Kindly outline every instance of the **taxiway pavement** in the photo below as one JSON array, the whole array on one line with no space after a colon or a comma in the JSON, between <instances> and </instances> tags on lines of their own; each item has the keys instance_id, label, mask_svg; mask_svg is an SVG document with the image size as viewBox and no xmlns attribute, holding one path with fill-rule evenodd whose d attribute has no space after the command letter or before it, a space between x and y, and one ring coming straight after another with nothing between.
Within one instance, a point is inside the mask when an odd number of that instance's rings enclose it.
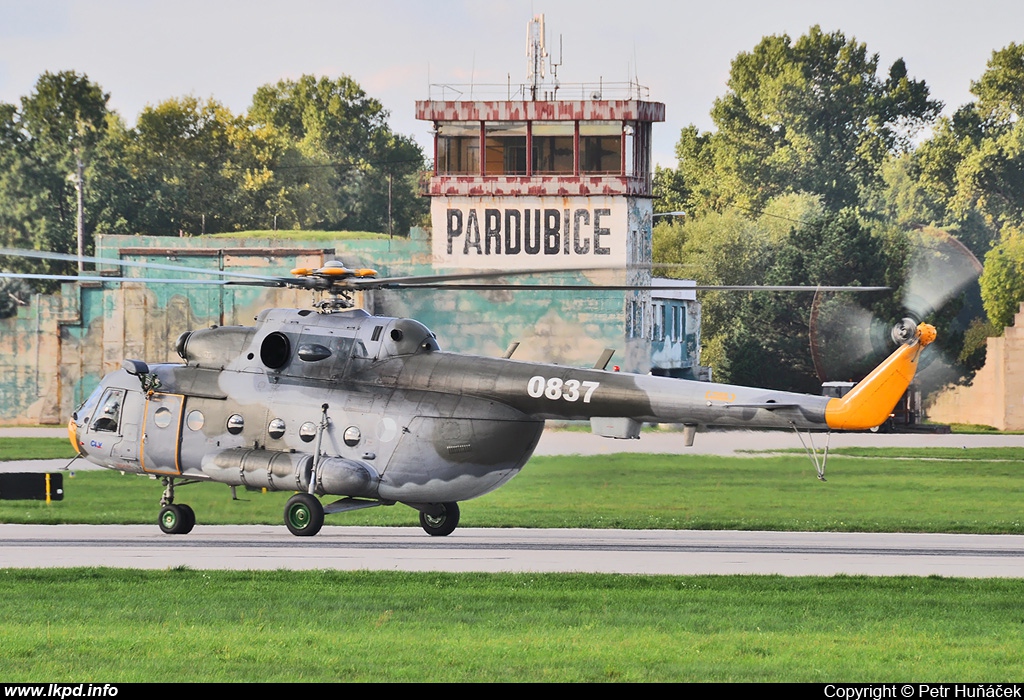
<instances>
[{"instance_id":1,"label":"taxiway pavement","mask_svg":"<svg viewBox=\"0 0 1024 700\"><path fill-rule=\"evenodd\" d=\"M1024 535L986 535L748 532L726 531L637 531L558 529L460 529L447 538L428 537L418 528L383 528L327 526L314 538L295 538L282 526L198 526L188 536L166 536L154 525L30 525L0 524L0 567L104 566L155 569L184 566L200 569L369 569L423 571L594 572L652 574L890 575L978 577L1024 577ZM640 440L612 440L577 431L547 430L535 455L577 454L592 455L628 452L687 454L746 454L752 450L781 450L801 447L796 436L787 432L715 431L698 434L694 447L685 447L679 431L646 431ZM949 447L1024 446L1024 435L833 434L830 446ZM55 470L67 465L66 459L0 463L3 471ZM71 469L98 468L78 459Z\"/></svg>"},{"instance_id":2,"label":"taxiway pavement","mask_svg":"<svg viewBox=\"0 0 1024 700\"><path fill-rule=\"evenodd\" d=\"M729 574L830 575L998 577L1024 577L1024 536L991 535L742 532L734 531L639 531L556 529L460 529L446 538L430 537L417 528L325 526L315 538L295 538L282 526L197 526L189 536L164 536L155 525L4 525L0 525L0 560L6 568L96 566L155 569L183 566L198 569L305 569L489 572L591 572L637 574Z\"/></svg>"}]
</instances>

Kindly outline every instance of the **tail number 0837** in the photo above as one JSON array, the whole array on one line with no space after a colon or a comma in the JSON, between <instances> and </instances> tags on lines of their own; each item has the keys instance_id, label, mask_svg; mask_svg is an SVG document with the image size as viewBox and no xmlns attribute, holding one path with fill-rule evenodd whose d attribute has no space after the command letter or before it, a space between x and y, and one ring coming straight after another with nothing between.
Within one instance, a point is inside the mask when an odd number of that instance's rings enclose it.
<instances>
[{"instance_id":1,"label":"tail number 0837","mask_svg":"<svg viewBox=\"0 0 1024 700\"><path fill-rule=\"evenodd\" d=\"M565 380L555 377L549 379L541 376L534 376L529 381L527 389L529 396L536 398L545 397L552 400L564 399L569 402L574 402L582 398L583 403L589 403L594 392L599 386L601 382L585 381L581 382L574 379Z\"/></svg>"}]
</instances>

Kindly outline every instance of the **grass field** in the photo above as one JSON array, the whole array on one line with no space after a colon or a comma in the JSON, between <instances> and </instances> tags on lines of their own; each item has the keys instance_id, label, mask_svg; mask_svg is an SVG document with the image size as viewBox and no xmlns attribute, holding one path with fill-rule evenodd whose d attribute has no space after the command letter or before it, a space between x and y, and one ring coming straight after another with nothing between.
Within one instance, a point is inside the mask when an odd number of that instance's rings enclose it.
<instances>
[{"instance_id":1,"label":"grass field","mask_svg":"<svg viewBox=\"0 0 1024 700\"><path fill-rule=\"evenodd\" d=\"M489 495L462 504L463 527L566 527L901 532L1024 533L1020 499L1024 486L1024 448L991 448L975 450L869 450L850 447L830 459L828 481L819 483L807 458L800 453L761 457L732 457L622 454L598 457L536 457L510 483ZM88 471L64 476L65 500L48 505L37 501L0 501L0 522L41 523L155 523L162 486L150 478L105 471ZM195 484L177 489L177 500L193 506L200 524L280 524L283 506L290 494L237 491L241 500L232 501L228 487L218 484ZM403 505L329 516L328 524L416 525L417 513Z\"/></svg>"},{"instance_id":2,"label":"grass field","mask_svg":"<svg viewBox=\"0 0 1024 700\"><path fill-rule=\"evenodd\" d=\"M36 570L0 569L0 679L8 682L423 681L719 681L764 682L1019 681L1024 636L1024 580L918 578L727 576L678 577L565 574L466 574L304 571L296 572L143 571L104 569ZM1021 533L1020 497L1024 483L1024 451L1014 448L975 450L867 450L848 448L833 455L827 482L819 482L803 454L745 457L633 455L534 458L519 477L492 494L463 504L464 526L703 528ZM154 523L162 486L149 478L92 471L65 475L66 500L56 503L0 501L0 522ZM181 487L177 500L193 505L200 523L279 523L286 494L240 493L236 502L223 484ZM415 511L398 505L329 517L331 524L416 524ZM32 444L38 457L67 458L67 441ZM0 455L9 460L26 446L0 440Z\"/></svg>"},{"instance_id":3,"label":"grass field","mask_svg":"<svg viewBox=\"0 0 1024 700\"><path fill-rule=\"evenodd\" d=\"M1024 581L894 578L673 577L586 575L509 575L367 572L253 572L81 570L0 570L0 678L7 682L410 681L784 681L796 682L903 681L1019 681L1024 628L1020 605Z\"/></svg>"}]
</instances>

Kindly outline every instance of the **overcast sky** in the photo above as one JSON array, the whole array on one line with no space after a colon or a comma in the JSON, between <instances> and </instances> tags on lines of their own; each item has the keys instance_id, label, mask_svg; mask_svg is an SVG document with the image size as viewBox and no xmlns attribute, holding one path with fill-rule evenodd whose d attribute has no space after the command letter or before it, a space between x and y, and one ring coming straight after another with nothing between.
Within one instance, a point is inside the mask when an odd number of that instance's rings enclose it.
<instances>
[{"instance_id":1,"label":"overcast sky","mask_svg":"<svg viewBox=\"0 0 1024 700\"><path fill-rule=\"evenodd\" d=\"M731 60L769 34L787 33L795 39L816 23L826 31L838 30L866 44L869 52L879 54L883 70L902 56L912 77L925 80L948 113L970 99L970 83L982 74L993 50L1024 40L1024 3L1019 0L838 0L607 1L603 0L358 0L249 0L245 2L182 0L0 0L0 101L15 103L29 92L43 71L73 70L85 74L111 95L110 105L132 125L143 106L186 94L217 99L237 114L246 111L257 86L308 73L332 76L348 74L390 111L392 128L429 145L428 125L414 119L414 101L430 97L430 83L506 84L526 82L526 24L535 13L546 14L549 53L556 55L561 34L563 63L558 74L561 83L637 80L650 89L650 99L666 103L666 123L655 126L654 156L661 165L674 165L673 149L681 128L691 123L710 130L712 101L724 93Z\"/></svg>"}]
</instances>

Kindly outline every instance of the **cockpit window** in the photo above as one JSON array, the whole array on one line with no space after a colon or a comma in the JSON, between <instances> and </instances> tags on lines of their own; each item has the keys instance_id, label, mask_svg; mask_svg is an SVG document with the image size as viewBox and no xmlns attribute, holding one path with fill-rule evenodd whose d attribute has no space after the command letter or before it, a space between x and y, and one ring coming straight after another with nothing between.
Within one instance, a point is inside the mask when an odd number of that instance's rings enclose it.
<instances>
[{"instance_id":1,"label":"cockpit window","mask_svg":"<svg viewBox=\"0 0 1024 700\"><path fill-rule=\"evenodd\" d=\"M118 432L120 416L125 390L123 389L110 388L106 390L101 399L97 410L92 422L92 429L97 431L112 432Z\"/></svg>"},{"instance_id":2,"label":"cockpit window","mask_svg":"<svg viewBox=\"0 0 1024 700\"><path fill-rule=\"evenodd\" d=\"M75 411L72 415L73 420L79 425L84 425L88 423L102 393L102 387L97 387Z\"/></svg>"}]
</instances>

